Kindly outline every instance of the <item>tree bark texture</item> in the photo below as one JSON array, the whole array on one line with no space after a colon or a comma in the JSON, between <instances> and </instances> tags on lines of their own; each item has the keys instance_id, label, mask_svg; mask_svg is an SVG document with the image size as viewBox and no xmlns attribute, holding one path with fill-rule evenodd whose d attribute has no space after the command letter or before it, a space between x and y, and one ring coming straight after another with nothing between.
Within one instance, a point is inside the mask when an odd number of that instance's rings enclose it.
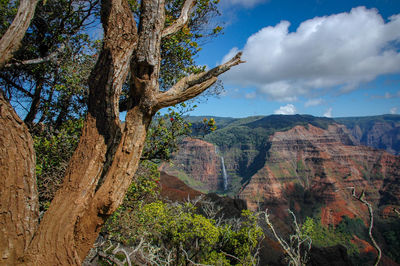
<instances>
[{"instance_id":1,"label":"tree bark texture","mask_svg":"<svg viewBox=\"0 0 400 266\"><path fill-rule=\"evenodd\" d=\"M13 265L18 258L24 254L36 230L38 222L38 198L35 174L35 154L32 139L27 128L3 96L0 89L0 198L0 265Z\"/></svg>"},{"instance_id":2,"label":"tree bark texture","mask_svg":"<svg viewBox=\"0 0 400 266\"><path fill-rule=\"evenodd\" d=\"M89 81L89 106L86 121L78 147L71 160L65 176L63 185L56 195L44 216L27 255L24 259L26 264L80 265L93 244L105 220L117 207L99 204L97 196L108 177L108 169L112 169L113 159L123 138L122 134L123 129L119 119L118 102L122 87L129 71L129 65L134 48L137 42L136 27L128 3L124 0L115 0L111 1L103 1L101 11L104 30L104 41L101 53ZM134 136L144 138L142 133ZM141 149L134 152L140 153Z\"/></svg>"},{"instance_id":3,"label":"tree bark texture","mask_svg":"<svg viewBox=\"0 0 400 266\"><path fill-rule=\"evenodd\" d=\"M26 31L28 28L33 17L38 0L21 0L19 6L16 17L14 19L11 25L6 32L2 37L0 41L0 69L4 66L7 61L11 58L13 53L19 48L21 41L24 36Z\"/></svg>"},{"instance_id":4,"label":"tree bark texture","mask_svg":"<svg viewBox=\"0 0 400 266\"><path fill-rule=\"evenodd\" d=\"M142 0L138 29L127 0L103 0L101 7L101 19L104 30L103 46L98 60L89 79L89 95L88 112L78 147L71 159L62 185L44 216L26 252L19 262L26 265L80 265L93 245L104 222L120 205L138 167L148 128L155 113L161 108L191 99L205 90L217 80L217 76L242 62L239 54L227 63L205 72L184 78L167 92L159 92L159 76L161 59L160 52L161 38L181 29L188 19L188 13L193 5L193 0L188 0L184 3L181 18L164 30L165 12L165 0ZM124 125L119 121L119 101L123 85L130 71L130 95L127 105L127 112Z\"/></svg>"}]
</instances>

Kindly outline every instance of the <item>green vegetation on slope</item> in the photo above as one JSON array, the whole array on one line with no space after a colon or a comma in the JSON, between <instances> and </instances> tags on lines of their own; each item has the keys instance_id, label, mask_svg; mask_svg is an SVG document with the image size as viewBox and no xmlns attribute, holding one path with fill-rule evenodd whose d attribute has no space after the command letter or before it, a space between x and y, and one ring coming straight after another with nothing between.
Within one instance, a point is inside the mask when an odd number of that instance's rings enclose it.
<instances>
[{"instance_id":1,"label":"green vegetation on slope","mask_svg":"<svg viewBox=\"0 0 400 266\"><path fill-rule=\"evenodd\" d=\"M262 234L262 230L257 224L257 216L249 211L243 211L241 219L217 219L218 209L213 203L199 201L180 203L171 203L160 201L157 184L158 174L156 164L146 163L136 177L130 188L123 204L107 222L106 226L103 230L103 236L115 247L118 243L136 250L134 257L139 258L147 264L168 265L187 265L195 262L208 265L254 265L255 259L254 254ZM110 249L109 244L100 247L104 250Z\"/></svg>"}]
</instances>

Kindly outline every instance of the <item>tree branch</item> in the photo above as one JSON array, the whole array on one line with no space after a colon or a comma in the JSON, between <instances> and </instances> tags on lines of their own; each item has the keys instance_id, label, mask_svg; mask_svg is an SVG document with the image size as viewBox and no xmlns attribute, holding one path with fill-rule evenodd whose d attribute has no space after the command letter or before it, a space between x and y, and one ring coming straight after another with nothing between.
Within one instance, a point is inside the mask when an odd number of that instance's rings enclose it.
<instances>
[{"instance_id":1,"label":"tree branch","mask_svg":"<svg viewBox=\"0 0 400 266\"><path fill-rule=\"evenodd\" d=\"M196 3L196 0L186 0L182 8L181 13L178 19L171 25L163 30L162 34L162 38L175 33L184 27L184 25L188 22L191 12L192 9Z\"/></svg>"},{"instance_id":2,"label":"tree branch","mask_svg":"<svg viewBox=\"0 0 400 266\"><path fill-rule=\"evenodd\" d=\"M400 218L400 211L396 209L394 209L394 211Z\"/></svg>"},{"instance_id":3,"label":"tree branch","mask_svg":"<svg viewBox=\"0 0 400 266\"><path fill-rule=\"evenodd\" d=\"M32 93L27 90L22 86L18 84L2 73L0 73L0 78L2 79L10 85L14 87L18 90L23 93L27 96L31 98L35 97L34 96Z\"/></svg>"},{"instance_id":4,"label":"tree branch","mask_svg":"<svg viewBox=\"0 0 400 266\"><path fill-rule=\"evenodd\" d=\"M357 196L355 191L355 187L348 187L348 189L352 189L352 197L361 202L368 207L368 208L370 219L369 232L368 230L370 240L377 251L378 254L376 258L375 263L374 265L377 266L378 265L381 258L381 255L382 253L380 248L376 242L372 234L373 224L374 221L373 216L373 210L371 204L365 200L365 193L364 189L360 195L361 196Z\"/></svg>"},{"instance_id":5,"label":"tree branch","mask_svg":"<svg viewBox=\"0 0 400 266\"><path fill-rule=\"evenodd\" d=\"M2 68L11 57L14 52L19 48L21 41L25 34L25 33L29 26L35 12L36 6L39 0L21 0L19 6L17 13L11 25L3 36L0 40L0 68Z\"/></svg>"},{"instance_id":6,"label":"tree branch","mask_svg":"<svg viewBox=\"0 0 400 266\"><path fill-rule=\"evenodd\" d=\"M156 107L159 109L177 104L195 97L203 92L207 89L217 81L217 77L227 71L232 67L245 62L241 60L242 53L240 52L229 61L210 70L183 78L179 81L169 90L165 92L159 93L156 96L157 103Z\"/></svg>"},{"instance_id":7,"label":"tree branch","mask_svg":"<svg viewBox=\"0 0 400 266\"><path fill-rule=\"evenodd\" d=\"M53 52L48 55L44 57L26 60L22 61L18 61L11 63L6 64L5 67L9 67L34 64L39 64L45 62L51 61L55 61L56 60L58 55L65 49L65 44L63 44Z\"/></svg>"}]
</instances>

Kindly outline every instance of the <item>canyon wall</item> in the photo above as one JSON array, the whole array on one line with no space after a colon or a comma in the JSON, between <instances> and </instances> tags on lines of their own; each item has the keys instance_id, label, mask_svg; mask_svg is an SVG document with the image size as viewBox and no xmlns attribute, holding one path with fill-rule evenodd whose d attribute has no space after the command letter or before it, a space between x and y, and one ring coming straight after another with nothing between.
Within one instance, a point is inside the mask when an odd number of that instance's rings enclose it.
<instances>
[{"instance_id":1,"label":"canyon wall","mask_svg":"<svg viewBox=\"0 0 400 266\"><path fill-rule=\"evenodd\" d=\"M337 122L346 125L346 126L359 144L379 149L383 149L392 154L396 155L400 155L400 115L381 115L383 116L367 117L341 118L334 119Z\"/></svg>"},{"instance_id":2,"label":"canyon wall","mask_svg":"<svg viewBox=\"0 0 400 266\"><path fill-rule=\"evenodd\" d=\"M212 144L202 140L193 138L185 138L182 142L177 153L175 153L171 162L166 162L161 165L160 170L170 175L178 177L188 185L197 190L209 192L223 190L223 177L222 172L221 159L215 146Z\"/></svg>"},{"instance_id":3,"label":"canyon wall","mask_svg":"<svg viewBox=\"0 0 400 266\"><path fill-rule=\"evenodd\" d=\"M343 215L351 217L357 216L366 218L367 213L365 208L351 198L349 187L355 187L359 193L364 190L366 194L366 198L376 206L391 205L400 205L400 157L388 153L382 150L377 150L363 146L356 146L344 126L332 124L326 130L309 125L307 127L297 126L287 131L275 133L270 139L271 146L267 153L264 166L252 177L239 194L240 198L245 199L249 208L254 210L260 205L264 207L283 209L290 208L301 212L301 208L307 209L321 207L322 211L321 217L324 224L337 224Z\"/></svg>"},{"instance_id":4,"label":"canyon wall","mask_svg":"<svg viewBox=\"0 0 400 266\"><path fill-rule=\"evenodd\" d=\"M358 139L343 125L332 123L323 128L312 125L297 125L286 131L278 131L269 136L263 131L259 131L258 135L252 136L242 127L245 133L226 138L226 142L233 142L229 145L220 144L218 147L204 140L192 138L186 138L173 158L172 162L163 164L160 169L170 175L177 176L188 185L203 192L217 192L241 198L246 201L249 208L255 211L258 207L271 209L275 212L286 216L285 209L290 208L305 216L312 216L320 211L324 224L338 224L344 214L350 217L363 217L366 221L368 213L365 208L351 198L350 187L356 187L358 193L364 190L368 199L377 207L400 206L400 158L384 151L360 145ZM224 156L228 178L228 191L224 191L221 156ZM224 132L227 137L231 131ZM254 129L248 126L253 133Z\"/></svg>"}]
</instances>

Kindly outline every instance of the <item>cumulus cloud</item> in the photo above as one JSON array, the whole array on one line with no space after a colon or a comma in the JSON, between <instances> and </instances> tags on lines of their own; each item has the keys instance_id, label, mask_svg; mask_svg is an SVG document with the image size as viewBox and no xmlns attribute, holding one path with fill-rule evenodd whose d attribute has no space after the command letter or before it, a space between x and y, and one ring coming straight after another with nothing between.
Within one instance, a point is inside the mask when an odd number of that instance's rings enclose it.
<instances>
[{"instance_id":1,"label":"cumulus cloud","mask_svg":"<svg viewBox=\"0 0 400 266\"><path fill-rule=\"evenodd\" d=\"M325 117L331 118L332 116L332 108L328 108L324 114L322 115Z\"/></svg>"},{"instance_id":2,"label":"cumulus cloud","mask_svg":"<svg viewBox=\"0 0 400 266\"><path fill-rule=\"evenodd\" d=\"M349 13L343 13L310 19L301 23L295 32L289 32L290 22L282 21L278 25L266 27L249 37L243 49L243 60L248 62L237 66L224 75L224 83L257 88L257 96L265 96L273 100L288 101L295 101L300 96L311 96L328 92L332 89L339 87L341 92L345 93L357 89L360 83L372 81L381 74L400 73L400 55L399 51L400 37L400 14L390 17L386 23L376 9L368 9L364 7L353 8ZM234 47L224 58L224 61L232 57L239 49Z\"/></svg>"},{"instance_id":3,"label":"cumulus cloud","mask_svg":"<svg viewBox=\"0 0 400 266\"><path fill-rule=\"evenodd\" d=\"M397 114L397 112L398 108L396 107L394 107L390 109L390 113L393 114Z\"/></svg>"},{"instance_id":4,"label":"cumulus cloud","mask_svg":"<svg viewBox=\"0 0 400 266\"><path fill-rule=\"evenodd\" d=\"M304 105L305 107L316 106L320 105L324 103L324 100L320 98L316 99L311 99L307 101Z\"/></svg>"},{"instance_id":5,"label":"cumulus cloud","mask_svg":"<svg viewBox=\"0 0 400 266\"><path fill-rule=\"evenodd\" d=\"M242 6L246 8L251 8L258 4L270 1L268 0L222 0L221 3L224 6L229 6L238 5Z\"/></svg>"},{"instance_id":6,"label":"cumulus cloud","mask_svg":"<svg viewBox=\"0 0 400 266\"><path fill-rule=\"evenodd\" d=\"M292 104L288 104L284 106L282 106L278 109L274 111L274 114L276 114L291 115L296 114L296 109L294 105Z\"/></svg>"}]
</instances>

